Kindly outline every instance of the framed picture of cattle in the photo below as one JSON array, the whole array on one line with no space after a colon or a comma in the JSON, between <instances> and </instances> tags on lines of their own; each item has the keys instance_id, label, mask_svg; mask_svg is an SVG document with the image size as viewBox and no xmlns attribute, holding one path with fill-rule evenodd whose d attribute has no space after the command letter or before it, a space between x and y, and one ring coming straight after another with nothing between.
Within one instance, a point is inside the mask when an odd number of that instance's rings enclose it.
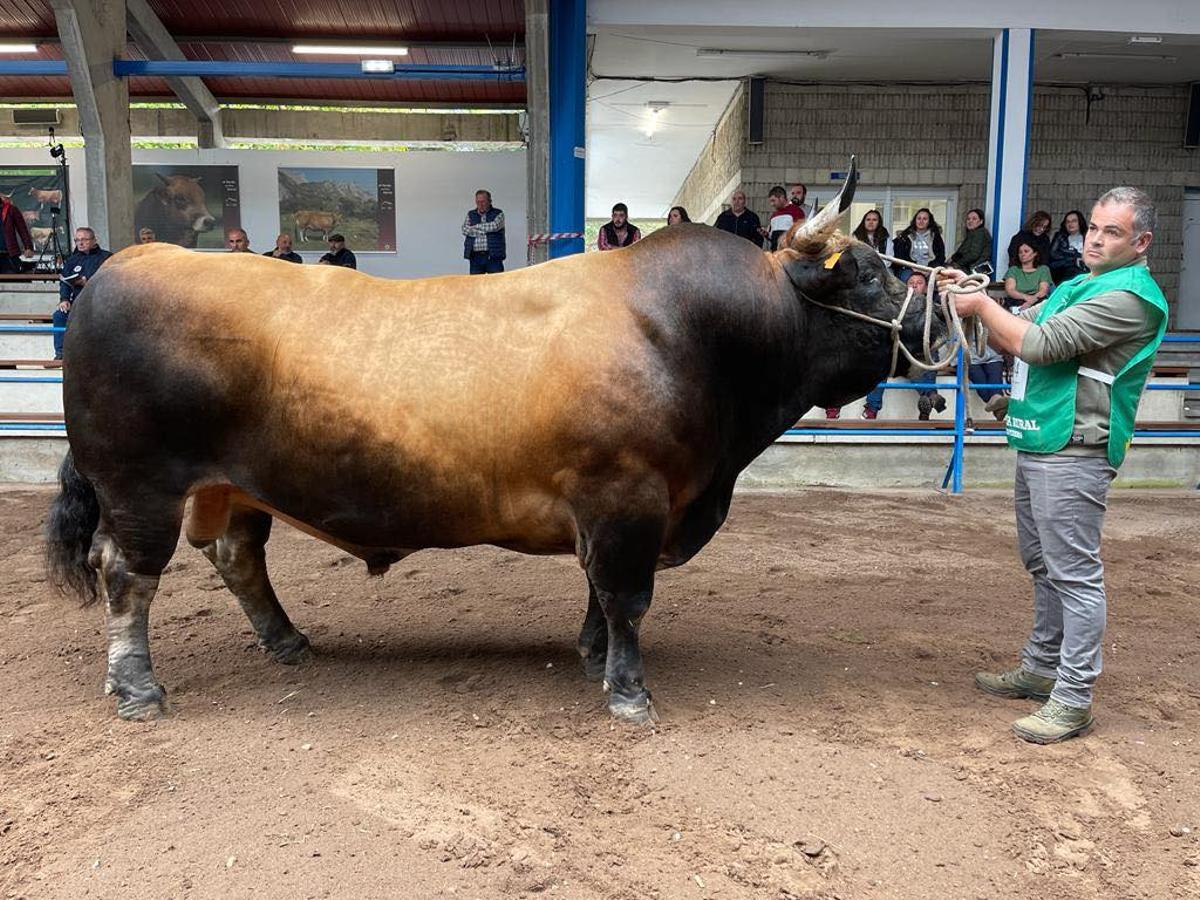
<instances>
[{"instance_id":1,"label":"framed picture of cattle","mask_svg":"<svg viewBox=\"0 0 1200 900\"><path fill-rule=\"evenodd\" d=\"M133 182L135 206L134 234L145 228L151 229L158 241L199 249L224 250L226 230L241 226L238 168L233 166L149 164L133 166Z\"/></svg>"},{"instance_id":2,"label":"framed picture of cattle","mask_svg":"<svg viewBox=\"0 0 1200 900\"><path fill-rule=\"evenodd\" d=\"M278 172L280 231L292 234L294 248L299 251L327 251L329 234L342 234L345 238L347 247L355 252L396 252L395 195L394 169L323 167L319 168L279 167Z\"/></svg>"},{"instance_id":3,"label":"framed picture of cattle","mask_svg":"<svg viewBox=\"0 0 1200 900\"><path fill-rule=\"evenodd\" d=\"M60 254L66 255L72 252L67 211L64 202L66 191L64 183L66 168L57 166L0 167L0 190L20 212L27 224L38 269L57 269L56 257Z\"/></svg>"}]
</instances>

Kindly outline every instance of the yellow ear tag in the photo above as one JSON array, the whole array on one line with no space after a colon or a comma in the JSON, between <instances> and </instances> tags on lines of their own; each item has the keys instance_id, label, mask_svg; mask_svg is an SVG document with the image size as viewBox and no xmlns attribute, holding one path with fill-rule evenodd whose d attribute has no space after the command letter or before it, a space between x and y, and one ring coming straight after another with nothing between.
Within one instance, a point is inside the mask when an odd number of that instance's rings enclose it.
<instances>
[{"instance_id":1,"label":"yellow ear tag","mask_svg":"<svg viewBox=\"0 0 1200 900\"><path fill-rule=\"evenodd\" d=\"M836 265L842 254L842 250L833 254L827 258L824 264L824 268L827 270L831 270Z\"/></svg>"}]
</instances>

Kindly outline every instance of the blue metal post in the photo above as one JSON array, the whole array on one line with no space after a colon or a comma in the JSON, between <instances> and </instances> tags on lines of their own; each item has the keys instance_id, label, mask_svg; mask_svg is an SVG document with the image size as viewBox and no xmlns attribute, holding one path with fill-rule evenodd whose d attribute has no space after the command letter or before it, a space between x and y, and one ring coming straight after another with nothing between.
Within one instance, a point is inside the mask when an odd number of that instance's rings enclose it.
<instances>
[{"instance_id":1,"label":"blue metal post","mask_svg":"<svg viewBox=\"0 0 1200 900\"><path fill-rule=\"evenodd\" d=\"M584 226L586 45L586 0L550 0L548 5L549 19L549 226L551 232L583 232ZM552 241L548 250L551 259L584 251L583 237Z\"/></svg>"},{"instance_id":2,"label":"blue metal post","mask_svg":"<svg viewBox=\"0 0 1200 900\"><path fill-rule=\"evenodd\" d=\"M956 363L958 388L955 393L955 420L952 483L952 493L957 494L963 493L964 442L967 402L967 361L962 347L960 346L957 353Z\"/></svg>"}]
</instances>

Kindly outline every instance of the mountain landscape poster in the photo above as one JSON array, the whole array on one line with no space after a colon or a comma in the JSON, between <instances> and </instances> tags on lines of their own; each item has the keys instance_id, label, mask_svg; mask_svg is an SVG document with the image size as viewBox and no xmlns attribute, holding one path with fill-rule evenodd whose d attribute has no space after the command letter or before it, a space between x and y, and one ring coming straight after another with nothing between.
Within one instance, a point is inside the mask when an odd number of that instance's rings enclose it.
<instances>
[{"instance_id":1,"label":"mountain landscape poster","mask_svg":"<svg viewBox=\"0 0 1200 900\"><path fill-rule=\"evenodd\" d=\"M345 237L347 247L355 252L369 251L392 252L396 250L394 169L279 167L278 172L280 231L292 234L295 250L326 250L329 234L340 233Z\"/></svg>"}]
</instances>

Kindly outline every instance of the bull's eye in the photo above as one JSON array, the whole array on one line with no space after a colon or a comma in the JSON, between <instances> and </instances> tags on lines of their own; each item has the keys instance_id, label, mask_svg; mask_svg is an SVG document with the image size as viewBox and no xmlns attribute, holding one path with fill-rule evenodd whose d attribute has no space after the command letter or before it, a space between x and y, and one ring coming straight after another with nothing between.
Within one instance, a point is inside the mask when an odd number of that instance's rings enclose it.
<instances>
[{"instance_id":1,"label":"bull's eye","mask_svg":"<svg viewBox=\"0 0 1200 900\"><path fill-rule=\"evenodd\" d=\"M187 198L182 196L176 196L174 199L174 205L179 208L183 208L187 207L189 202Z\"/></svg>"}]
</instances>

